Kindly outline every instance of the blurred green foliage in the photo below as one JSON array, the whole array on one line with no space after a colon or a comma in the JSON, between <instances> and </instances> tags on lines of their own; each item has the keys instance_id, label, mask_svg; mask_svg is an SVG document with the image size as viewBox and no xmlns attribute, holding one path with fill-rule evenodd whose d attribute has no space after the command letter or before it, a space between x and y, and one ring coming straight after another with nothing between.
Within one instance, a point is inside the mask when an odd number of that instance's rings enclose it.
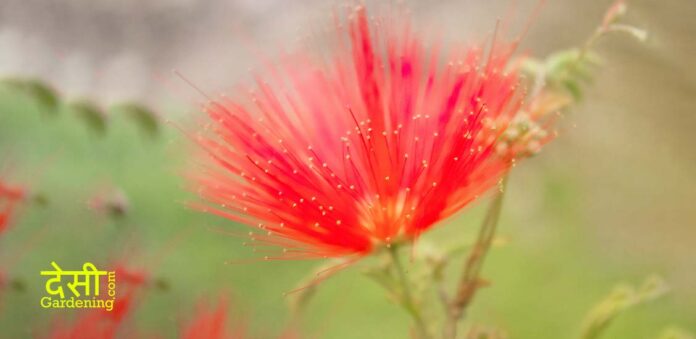
<instances>
[{"instance_id":1,"label":"blurred green foliage","mask_svg":"<svg viewBox=\"0 0 696 339\"><path fill-rule=\"evenodd\" d=\"M15 181L25 183L34 194L49 202L44 205L26 205L13 229L0 240L0 264L20 287L0 293L0 337L24 338L46 329L52 317L70 315L65 310L41 310L38 300L44 294L43 281L37 273L54 260L69 268L90 260L102 266L118 258L147 269L155 279L131 320L144 330L171 337L191 312L196 298L230 292L237 309L246 314L255 333L268 336L279 332L289 318L285 293L295 287L322 262L256 262L226 265L224 261L261 257L242 245L243 240L218 234L210 229L245 230L242 226L188 209L185 202L196 200L180 174L189 166L189 145L180 132L152 125L135 107L124 107L130 114L110 114L101 137L85 128L80 116L69 112L77 108L88 121L97 115L90 107L57 104L54 94L35 96L40 104L17 93L16 88L0 87L0 154ZM578 210L581 194L572 167L545 161L545 152L536 159L541 165L522 165L512 176L500 226L501 236L509 240L505 246L494 247L482 275L493 284L479 292L467 316L467 323L504 330L511 338L577 338L582 332L582 322L588 310L618 282L639 280L651 273L661 273L661 266L650 260L614 262L606 259L611 252L598 250ZM324 338L406 338L409 318L396 304L386 302L383 291L354 266L317 285L313 299L305 308L304 327L308 336ZM652 303L634 309L613 320L604 333L604 338L678 338L682 330L661 331L674 325L689 329L696 327L696 300L677 301L669 295ZM448 221L425 237L442 248L455 247L473 238L484 210L477 204L455 219ZM120 188L128 198L129 212L116 220L90 209L89 202L104 184ZM159 131L161 138L141 138L132 118ZM452 283L459 272L445 272L442 278L446 284ZM42 113L44 105L55 108L57 115L50 117ZM177 123L186 127L192 117L182 117Z\"/></svg>"}]
</instances>

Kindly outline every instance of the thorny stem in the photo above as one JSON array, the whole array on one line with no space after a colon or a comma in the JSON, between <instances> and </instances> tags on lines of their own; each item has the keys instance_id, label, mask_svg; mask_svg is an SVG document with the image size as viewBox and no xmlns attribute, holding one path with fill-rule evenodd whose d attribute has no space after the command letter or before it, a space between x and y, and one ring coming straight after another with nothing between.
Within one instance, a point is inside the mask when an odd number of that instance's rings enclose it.
<instances>
[{"instance_id":1,"label":"thorny stem","mask_svg":"<svg viewBox=\"0 0 696 339\"><path fill-rule=\"evenodd\" d=\"M478 289L484 285L482 281L479 277L481 269L488 251L494 238L500 214L507 178L506 176L502 181L499 188L490 205L480 229L476 242L472 248L467 259L464 264L464 268L456 293L447 306L447 318L444 325L443 336L446 339L455 339L457 334L457 325Z\"/></svg>"},{"instance_id":2,"label":"thorny stem","mask_svg":"<svg viewBox=\"0 0 696 339\"><path fill-rule=\"evenodd\" d=\"M397 274L397 277L401 292L401 296L400 300L402 305L411 316L415 323L415 328L418 335L418 339L427 339L430 337L426 325L419 308L414 299L411 292L411 285L406 274L398 254L398 246L393 245L388 248L388 252L394 268Z\"/></svg>"}]
</instances>

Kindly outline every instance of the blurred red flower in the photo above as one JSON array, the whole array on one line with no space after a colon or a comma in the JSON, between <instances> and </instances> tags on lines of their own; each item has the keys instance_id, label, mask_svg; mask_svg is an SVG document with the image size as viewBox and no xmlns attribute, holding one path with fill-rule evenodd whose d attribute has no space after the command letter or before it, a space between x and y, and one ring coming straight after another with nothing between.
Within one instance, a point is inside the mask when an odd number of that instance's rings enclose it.
<instances>
[{"instance_id":1,"label":"blurred red flower","mask_svg":"<svg viewBox=\"0 0 696 339\"><path fill-rule=\"evenodd\" d=\"M182 329L180 339L239 339L246 338L246 328L241 324L237 324L231 331L228 325L228 312L226 299L221 297L218 301L216 306L208 305L201 303L198 307L197 313L194 316Z\"/></svg>"},{"instance_id":2,"label":"blurred red flower","mask_svg":"<svg viewBox=\"0 0 696 339\"><path fill-rule=\"evenodd\" d=\"M252 337L248 332L246 323L237 316L231 318L228 306L228 302L227 298L219 297L216 305L204 302L199 303L196 313L182 329L179 338L184 339L243 339ZM285 339L299 339L300 337L295 330L287 329L279 335L274 337Z\"/></svg>"},{"instance_id":3,"label":"blurred red flower","mask_svg":"<svg viewBox=\"0 0 696 339\"><path fill-rule=\"evenodd\" d=\"M11 186L0 179L0 235L6 231L10 224L20 201L25 197L25 190L18 186Z\"/></svg>"},{"instance_id":4,"label":"blurred red flower","mask_svg":"<svg viewBox=\"0 0 696 339\"><path fill-rule=\"evenodd\" d=\"M508 64L516 43L503 43L494 38L492 47L487 52L480 46L457 46L447 51L438 44L425 45L411 29L408 20L370 19L362 6L348 13L347 22L337 24L338 38L334 52L327 60L319 61L300 53L267 68L267 76L257 75L255 86L234 99L224 97L205 106L211 133L203 133L197 140L213 160L213 166L196 176L200 195L209 203L199 208L257 228L262 232L250 235L255 245L278 245L283 250L266 258L302 259L367 254L379 246L401 241L411 241L440 221L454 214L497 183L510 167L514 155L496 152L496 142L522 104L517 71ZM439 64L442 58L453 61L445 65Z\"/></svg>"},{"instance_id":5,"label":"blurred red flower","mask_svg":"<svg viewBox=\"0 0 696 339\"><path fill-rule=\"evenodd\" d=\"M141 290L149 280L149 274L143 270L137 270L129 267L124 262L118 262L113 265L111 270L116 272L117 291L112 310L108 311L104 309L91 309L80 312L74 321L70 322L63 318L56 319L46 338L51 339L108 339L122 337L132 338L136 336L136 331L125 324L127 317L135 310L135 305L141 297ZM107 286L102 286L100 290L105 291Z\"/></svg>"},{"instance_id":6,"label":"blurred red flower","mask_svg":"<svg viewBox=\"0 0 696 339\"><path fill-rule=\"evenodd\" d=\"M88 310L80 314L74 322L70 323L62 319L57 319L46 338L49 339L106 339L117 338L119 334L129 333L129 338L133 331L124 328L123 324L126 316L133 308L129 306L133 303L134 294L129 292L117 298L112 311L108 311L101 309L94 309Z\"/></svg>"}]
</instances>

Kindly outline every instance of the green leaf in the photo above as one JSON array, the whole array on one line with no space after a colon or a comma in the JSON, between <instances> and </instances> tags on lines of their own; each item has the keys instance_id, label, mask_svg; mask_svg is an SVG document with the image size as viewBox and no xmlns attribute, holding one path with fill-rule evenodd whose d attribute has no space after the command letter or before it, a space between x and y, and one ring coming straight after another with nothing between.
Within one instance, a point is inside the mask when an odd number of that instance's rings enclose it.
<instances>
[{"instance_id":1,"label":"green leaf","mask_svg":"<svg viewBox=\"0 0 696 339\"><path fill-rule=\"evenodd\" d=\"M42 82L38 80L27 80L24 85L24 90L39 104L42 111L53 114L53 113L57 112L58 105L59 103L57 94L55 90L47 84Z\"/></svg>"},{"instance_id":2,"label":"green leaf","mask_svg":"<svg viewBox=\"0 0 696 339\"><path fill-rule=\"evenodd\" d=\"M564 77L563 73L568 71L569 68L572 64L576 63L579 57L580 53L578 49L567 49L552 54L547 57L544 64L547 72L551 77Z\"/></svg>"},{"instance_id":3,"label":"green leaf","mask_svg":"<svg viewBox=\"0 0 696 339\"><path fill-rule=\"evenodd\" d=\"M567 79L562 82L563 86L573 97L575 101L579 101L582 97L582 91L581 87L578 82L578 81L570 79Z\"/></svg>"},{"instance_id":4,"label":"green leaf","mask_svg":"<svg viewBox=\"0 0 696 339\"><path fill-rule=\"evenodd\" d=\"M578 62L575 66L570 69L570 75L574 78L579 81L591 82L593 78L593 74L591 69L590 64L587 60L583 60L582 62Z\"/></svg>"},{"instance_id":5,"label":"green leaf","mask_svg":"<svg viewBox=\"0 0 696 339\"><path fill-rule=\"evenodd\" d=\"M125 103L121 103L113 106L112 110L117 111L125 115L134 121L145 134L151 137L156 137L159 132L159 120L156 113L151 110L147 107L141 104L130 102Z\"/></svg>"},{"instance_id":6,"label":"green leaf","mask_svg":"<svg viewBox=\"0 0 696 339\"><path fill-rule=\"evenodd\" d=\"M618 286L603 300L596 304L586 317L585 323L580 339L592 339L599 338L618 315L638 305L655 299L666 293L669 289L666 283L659 277L651 277L645 281L643 285L637 289L631 286L623 285Z\"/></svg>"},{"instance_id":7,"label":"green leaf","mask_svg":"<svg viewBox=\"0 0 696 339\"><path fill-rule=\"evenodd\" d=\"M2 85L7 87L14 91L21 92L29 96L38 103L42 112L51 113L56 113L59 103L58 96L55 90L49 85L37 79L6 78L0 81Z\"/></svg>"},{"instance_id":8,"label":"green leaf","mask_svg":"<svg viewBox=\"0 0 696 339\"><path fill-rule=\"evenodd\" d=\"M103 135L106 133L107 125L106 115L104 113L96 104L86 100L79 100L68 103L69 109L73 111L79 119L83 121L88 127L99 135Z\"/></svg>"}]
</instances>

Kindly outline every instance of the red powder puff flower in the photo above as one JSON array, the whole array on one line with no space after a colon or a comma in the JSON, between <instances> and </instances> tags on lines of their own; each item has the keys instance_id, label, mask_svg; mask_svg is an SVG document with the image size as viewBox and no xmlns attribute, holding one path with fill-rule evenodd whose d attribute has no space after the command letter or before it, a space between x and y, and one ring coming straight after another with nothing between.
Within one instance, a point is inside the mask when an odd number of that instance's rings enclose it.
<instances>
[{"instance_id":1,"label":"red powder puff flower","mask_svg":"<svg viewBox=\"0 0 696 339\"><path fill-rule=\"evenodd\" d=\"M253 243L283 247L277 258L317 258L367 254L380 246L401 241L411 241L436 224L460 210L497 183L510 167L514 154L496 151L496 142L521 106L523 95L518 88L518 72L508 64L516 44L495 41L488 52L479 46L459 46L446 52L437 44L427 45L414 34L408 23L397 24L388 20L372 21L363 7L357 7L337 28L339 36L335 50L328 59L319 61L303 54L291 56L277 66L268 66L268 76L257 75L255 86L234 99L225 97L211 102L205 109L210 119L210 133L197 139L213 160L213 167L197 178L200 195L209 203L202 209L262 230L251 235ZM443 65L441 59L452 60Z\"/></svg>"}]
</instances>

